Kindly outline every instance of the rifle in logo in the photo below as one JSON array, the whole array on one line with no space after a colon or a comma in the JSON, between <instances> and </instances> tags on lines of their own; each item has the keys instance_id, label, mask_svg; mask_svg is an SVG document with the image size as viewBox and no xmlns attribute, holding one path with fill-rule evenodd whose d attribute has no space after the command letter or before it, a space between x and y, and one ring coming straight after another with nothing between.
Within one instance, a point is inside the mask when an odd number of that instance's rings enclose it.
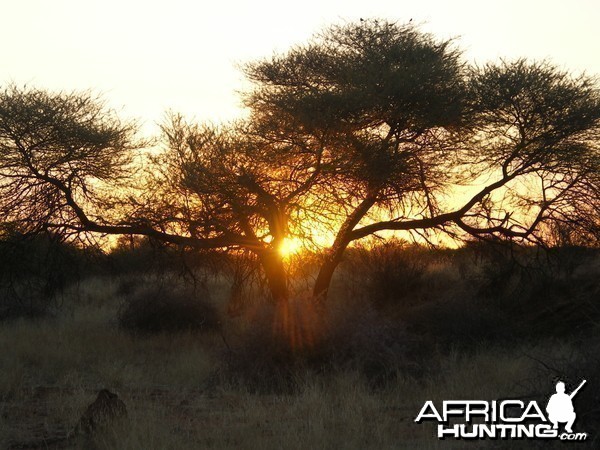
<instances>
[{"instance_id":1,"label":"rifle in logo","mask_svg":"<svg viewBox=\"0 0 600 450\"><path fill-rule=\"evenodd\" d=\"M558 429L558 423L566 423L565 427L565 431L572 434L572 427L576 417L572 401L573 398L583 386L587 382L584 379L577 388L570 394L565 394L565 384L561 381L556 384L556 393L550 397L546 410L548 414L548 419L553 423L553 429Z\"/></svg>"}]
</instances>

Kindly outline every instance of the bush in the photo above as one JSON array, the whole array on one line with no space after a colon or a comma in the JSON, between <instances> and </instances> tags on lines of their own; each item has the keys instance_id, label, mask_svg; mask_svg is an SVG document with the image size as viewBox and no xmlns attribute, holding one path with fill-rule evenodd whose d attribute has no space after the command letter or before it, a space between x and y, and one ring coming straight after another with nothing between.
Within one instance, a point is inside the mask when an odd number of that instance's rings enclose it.
<instances>
[{"instance_id":1,"label":"bush","mask_svg":"<svg viewBox=\"0 0 600 450\"><path fill-rule=\"evenodd\" d=\"M475 350L484 345L490 346L496 344L507 345L523 339L527 336L527 328L506 312L485 300L471 297L445 299L438 301L431 301L407 311L404 318L410 331L430 339L436 347L445 352L453 348L464 350Z\"/></svg>"},{"instance_id":2,"label":"bush","mask_svg":"<svg viewBox=\"0 0 600 450\"><path fill-rule=\"evenodd\" d=\"M125 301L119 312L118 321L121 328L129 331L143 333L176 332L192 330L193 331L205 331L216 330L220 328L220 319L215 307L206 299L207 295L202 298L197 294L188 290L183 290L168 286L154 286L132 293L126 297Z\"/></svg>"},{"instance_id":3,"label":"bush","mask_svg":"<svg viewBox=\"0 0 600 450\"><path fill-rule=\"evenodd\" d=\"M354 263L350 270L359 274L364 283L365 291L369 294L369 298L374 305L379 307L390 304L405 305L416 302L427 266L424 256L425 250L418 247L409 245L405 242L392 240L392 241L369 248L357 248Z\"/></svg>"},{"instance_id":4,"label":"bush","mask_svg":"<svg viewBox=\"0 0 600 450\"><path fill-rule=\"evenodd\" d=\"M28 236L14 232L0 235L0 321L22 318L37 318L53 314L60 307L63 291L70 285L78 281L81 272L91 260L93 252L86 252L65 241L59 236L48 234Z\"/></svg>"},{"instance_id":5,"label":"bush","mask_svg":"<svg viewBox=\"0 0 600 450\"><path fill-rule=\"evenodd\" d=\"M0 322L21 319L38 319L53 316L56 308L53 302L46 298L31 293L26 296L19 295L14 289L0 288Z\"/></svg>"},{"instance_id":6,"label":"bush","mask_svg":"<svg viewBox=\"0 0 600 450\"><path fill-rule=\"evenodd\" d=\"M452 250L432 249L398 240L392 240L385 243L377 243L371 247L360 247L349 249L343 268L347 274L337 277L338 286L342 281L347 295L351 295L350 290L362 297L376 308L389 314L402 315L405 311L423 303L442 298L447 298L457 290L462 291L466 287L460 283L462 279Z\"/></svg>"},{"instance_id":7,"label":"bush","mask_svg":"<svg viewBox=\"0 0 600 450\"><path fill-rule=\"evenodd\" d=\"M521 324L529 337L555 337L587 333L600 319L600 311L598 303L600 296L599 272L594 260L598 253L591 249L553 249L548 254L538 255L527 249L520 249L519 261L508 254L486 259L482 264L478 277L470 279L477 289L475 298L490 305L494 314L507 317L510 322Z\"/></svg>"},{"instance_id":8,"label":"bush","mask_svg":"<svg viewBox=\"0 0 600 450\"><path fill-rule=\"evenodd\" d=\"M407 333L401 323L383 318L380 313L368 304L347 301L342 305L331 304L325 309L320 309L308 298L295 298L285 305L265 305L249 320L231 343L229 350L224 356L220 369L221 380L229 383L240 384L250 391L261 392L292 392L299 387L306 374L328 375L343 371L352 371L362 376L371 387L380 387L393 380L399 372L417 377L422 374L422 365L417 362L426 358L426 353L418 341Z\"/></svg>"}]
</instances>

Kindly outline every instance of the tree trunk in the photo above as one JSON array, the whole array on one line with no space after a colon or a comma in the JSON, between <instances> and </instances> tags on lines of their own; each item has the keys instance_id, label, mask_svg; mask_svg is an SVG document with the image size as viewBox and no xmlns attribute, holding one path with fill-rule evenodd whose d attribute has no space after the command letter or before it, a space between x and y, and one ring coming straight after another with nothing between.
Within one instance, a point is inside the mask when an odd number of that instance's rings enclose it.
<instances>
[{"instance_id":1,"label":"tree trunk","mask_svg":"<svg viewBox=\"0 0 600 450\"><path fill-rule=\"evenodd\" d=\"M270 249L260 254L260 260L267 280L267 284L273 300L275 303L286 302L289 298L289 290L287 273L285 267L284 261L279 253L276 249Z\"/></svg>"},{"instance_id":2,"label":"tree trunk","mask_svg":"<svg viewBox=\"0 0 600 450\"><path fill-rule=\"evenodd\" d=\"M341 261L341 257L343 252L339 252L326 259L326 260L321 266L316 279L313 289L313 297L317 303L324 303L327 299L329 289L335 270Z\"/></svg>"},{"instance_id":3,"label":"tree trunk","mask_svg":"<svg viewBox=\"0 0 600 450\"><path fill-rule=\"evenodd\" d=\"M338 264L331 260L327 260L321 267L314 285L313 292L313 296L315 300L319 303L324 303L327 299L328 291L330 286L334 271Z\"/></svg>"},{"instance_id":4,"label":"tree trunk","mask_svg":"<svg viewBox=\"0 0 600 450\"><path fill-rule=\"evenodd\" d=\"M328 255L320 269L313 289L313 297L317 303L324 303L327 299L328 292L335 270L341 261L344 252L352 239L351 235L354 228L366 214L376 200L375 192L371 192L354 210L346 219L340 228Z\"/></svg>"}]
</instances>

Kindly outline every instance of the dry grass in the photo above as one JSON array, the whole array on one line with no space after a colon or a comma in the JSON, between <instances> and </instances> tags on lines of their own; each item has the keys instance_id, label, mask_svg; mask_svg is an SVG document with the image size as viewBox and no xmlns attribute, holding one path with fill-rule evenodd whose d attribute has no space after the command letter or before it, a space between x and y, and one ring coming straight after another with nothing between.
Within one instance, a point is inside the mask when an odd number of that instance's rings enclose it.
<instances>
[{"instance_id":1,"label":"dry grass","mask_svg":"<svg viewBox=\"0 0 600 450\"><path fill-rule=\"evenodd\" d=\"M228 352L220 334L191 332L134 336L119 329L115 320L123 298L122 280L96 278L87 281L66 295L61 315L54 318L0 323L0 340L3 344L0 364L0 447L17 448L59 448L70 443L61 440L74 425L100 389L105 388L117 393L127 406L130 420L128 428L98 438L83 447L130 449L201 448L350 448L448 448L451 443L438 441L434 436L434 425L414 424L414 418L425 400L462 399L490 399L513 396L546 395L553 378L537 362L565 358L576 351L577 346L545 339L504 349L496 346L471 345L467 351L450 345L438 346L425 339L421 344L429 357L421 362L425 369L417 376L409 371L398 370L395 378L375 388L357 367L350 365L319 373L314 370L292 372L295 389L289 393L257 392L252 387L214 374L222 365L220 358ZM210 289L214 302L222 304L227 290L218 279ZM242 333L249 323L237 318L226 330L226 334Z\"/></svg>"}]
</instances>

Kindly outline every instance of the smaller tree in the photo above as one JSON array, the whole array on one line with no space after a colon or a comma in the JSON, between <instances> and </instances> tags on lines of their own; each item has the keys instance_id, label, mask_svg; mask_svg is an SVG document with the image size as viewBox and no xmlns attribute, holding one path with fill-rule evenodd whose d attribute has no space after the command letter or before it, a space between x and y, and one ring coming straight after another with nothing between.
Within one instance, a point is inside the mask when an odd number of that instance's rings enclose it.
<instances>
[{"instance_id":1,"label":"smaller tree","mask_svg":"<svg viewBox=\"0 0 600 450\"><path fill-rule=\"evenodd\" d=\"M150 159L149 172L142 177L135 156L144 143L135 139L135 125L120 122L113 113L88 94L54 94L34 89L21 89L11 85L0 94L0 207L4 216L3 229L16 229L32 235L46 229L62 233L96 233L126 235L142 235L168 243L195 249L244 250L252 252L260 261L273 298L278 301L288 299L288 278L279 249L290 232L290 217L300 213L299 200L312 186L316 177L311 168L318 164L320 152L288 138L278 140L275 133L258 133L250 126L241 124L223 129L190 125L174 114L163 128L166 145L163 152ZM129 195L131 186L137 187L135 195ZM292 232L300 233L303 228L297 227Z\"/></svg>"},{"instance_id":2,"label":"smaller tree","mask_svg":"<svg viewBox=\"0 0 600 450\"><path fill-rule=\"evenodd\" d=\"M79 94L51 94L42 90L22 88L12 85L0 92L0 212L6 227L10 224L23 233L35 233L43 229L50 229L54 232L75 230L102 231L105 224L99 214L110 206L111 194L106 188L117 190L130 176L134 152L141 144L134 139L135 126L118 120L112 111L106 109L99 100L87 93ZM86 209L94 211L94 219L86 213Z\"/></svg>"},{"instance_id":3,"label":"smaller tree","mask_svg":"<svg viewBox=\"0 0 600 450\"><path fill-rule=\"evenodd\" d=\"M163 127L165 147L152 161L148 193L152 193L143 216L157 227L201 241L217 235L223 239L223 250L240 250L254 254L263 270L272 297L277 301L285 301L288 297L288 275L281 249L290 236L304 236L306 224L298 218L306 214L304 198L318 180L319 170L315 170L322 158L322 146L311 147L291 136L281 139L278 131L254 128L251 124L240 123L220 128L190 124L178 115L171 115Z\"/></svg>"},{"instance_id":4,"label":"smaller tree","mask_svg":"<svg viewBox=\"0 0 600 450\"><path fill-rule=\"evenodd\" d=\"M95 233L144 235L173 244L194 246L198 248L220 248L230 241L214 235L209 239L194 239L189 236L174 234L155 226L151 221L136 214L139 206L133 197L125 198L124 194L136 180L136 156L145 143L136 138L136 124L120 121L112 110L106 108L100 100L87 93L50 93L42 90L17 87L13 85L0 92L0 212L3 216L3 229L16 229L20 232L32 234L46 229L56 233ZM131 208L123 209L125 202L131 204Z\"/></svg>"}]
</instances>

